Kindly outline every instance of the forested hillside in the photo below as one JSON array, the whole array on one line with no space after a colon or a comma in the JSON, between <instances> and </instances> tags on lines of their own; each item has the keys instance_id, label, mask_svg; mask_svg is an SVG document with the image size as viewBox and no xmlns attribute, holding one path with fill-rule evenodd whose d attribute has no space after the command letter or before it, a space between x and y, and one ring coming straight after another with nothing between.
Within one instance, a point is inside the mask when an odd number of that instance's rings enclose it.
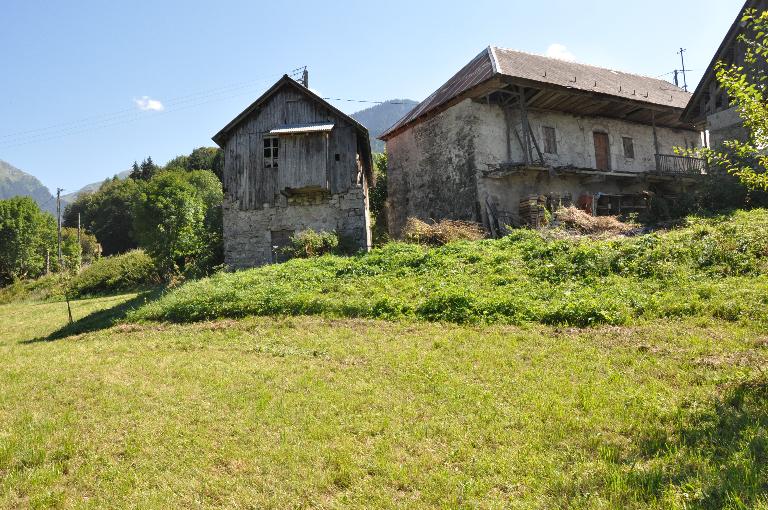
<instances>
[{"instance_id":1,"label":"forested hillside","mask_svg":"<svg viewBox=\"0 0 768 510\"><path fill-rule=\"evenodd\" d=\"M28 196L34 199L43 211L55 212L56 208L55 200L51 193L38 179L31 175L26 173L21 170L0 159L0 200L11 198L17 196Z\"/></svg>"},{"instance_id":2,"label":"forested hillside","mask_svg":"<svg viewBox=\"0 0 768 510\"><path fill-rule=\"evenodd\" d=\"M369 131L371 141L371 145L373 152L384 152L384 143L376 138L380 135L414 108L418 103L415 101L407 99L393 99L350 115L356 120L365 126Z\"/></svg>"}]
</instances>

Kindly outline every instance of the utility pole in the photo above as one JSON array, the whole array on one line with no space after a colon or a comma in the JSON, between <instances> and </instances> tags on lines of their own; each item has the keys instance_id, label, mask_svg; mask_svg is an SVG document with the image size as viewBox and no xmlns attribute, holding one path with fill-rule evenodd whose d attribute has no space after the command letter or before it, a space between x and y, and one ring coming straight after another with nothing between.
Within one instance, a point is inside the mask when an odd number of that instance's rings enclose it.
<instances>
[{"instance_id":1,"label":"utility pole","mask_svg":"<svg viewBox=\"0 0 768 510\"><path fill-rule=\"evenodd\" d=\"M78 212L77 219L77 239L79 245L81 242L81 214L82 213Z\"/></svg>"},{"instance_id":2,"label":"utility pole","mask_svg":"<svg viewBox=\"0 0 768 510\"><path fill-rule=\"evenodd\" d=\"M63 270L62 242L62 234L61 211L61 192L64 190L61 188L57 188L57 227L58 235L57 239L58 251L59 271Z\"/></svg>"},{"instance_id":3,"label":"utility pole","mask_svg":"<svg viewBox=\"0 0 768 510\"><path fill-rule=\"evenodd\" d=\"M62 251L62 234L61 211L61 192L65 190L61 188L57 188L57 219L58 241L58 249L59 271L64 272L64 265ZM71 308L66 287L64 293L67 304L69 323L73 323Z\"/></svg>"},{"instance_id":4,"label":"utility pole","mask_svg":"<svg viewBox=\"0 0 768 510\"><path fill-rule=\"evenodd\" d=\"M309 88L308 85L308 71L306 66L305 65L302 75L302 81L305 88Z\"/></svg>"},{"instance_id":5,"label":"utility pole","mask_svg":"<svg viewBox=\"0 0 768 510\"><path fill-rule=\"evenodd\" d=\"M681 70L683 77L683 88L687 93L688 89L687 84L686 73L687 69L685 68L684 53L687 50L681 47L679 53L681 57L682 70Z\"/></svg>"}]
</instances>

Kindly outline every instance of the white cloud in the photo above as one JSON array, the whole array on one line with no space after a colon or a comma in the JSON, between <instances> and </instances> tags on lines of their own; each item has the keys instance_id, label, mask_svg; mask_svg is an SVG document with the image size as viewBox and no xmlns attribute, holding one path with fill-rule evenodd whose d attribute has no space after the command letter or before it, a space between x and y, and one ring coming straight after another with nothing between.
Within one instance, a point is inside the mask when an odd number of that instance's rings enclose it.
<instances>
[{"instance_id":1,"label":"white cloud","mask_svg":"<svg viewBox=\"0 0 768 510\"><path fill-rule=\"evenodd\" d=\"M545 54L548 57L569 61L575 61L576 57L568 50L566 46L558 43L552 43L548 48Z\"/></svg>"},{"instance_id":2,"label":"white cloud","mask_svg":"<svg viewBox=\"0 0 768 510\"><path fill-rule=\"evenodd\" d=\"M142 111L164 111L164 106L161 101L151 98L147 96L144 96L138 99L134 99L134 102L138 108Z\"/></svg>"}]
</instances>

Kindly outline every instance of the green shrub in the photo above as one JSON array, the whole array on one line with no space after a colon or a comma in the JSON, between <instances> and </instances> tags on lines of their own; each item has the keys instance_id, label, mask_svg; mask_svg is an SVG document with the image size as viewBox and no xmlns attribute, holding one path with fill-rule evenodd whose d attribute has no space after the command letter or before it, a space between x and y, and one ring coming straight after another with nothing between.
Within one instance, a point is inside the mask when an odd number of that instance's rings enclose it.
<instances>
[{"instance_id":1,"label":"green shrub","mask_svg":"<svg viewBox=\"0 0 768 510\"><path fill-rule=\"evenodd\" d=\"M151 258L143 250L134 250L124 254L101 258L72 278L69 284L69 291L72 297L79 297L139 290L160 284L161 280Z\"/></svg>"},{"instance_id":2,"label":"green shrub","mask_svg":"<svg viewBox=\"0 0 768 510\"><path fill-rule=\"evenodd\" d=\"M317 232L311 229L307 229L297 233L291 237L291 245L285 249L285 253L291 257L300 258L308 258L321 256L327 254L335 253L339 247L339 236L334 232L329 232L323 231Z\"/></svg>"}]
</instances>

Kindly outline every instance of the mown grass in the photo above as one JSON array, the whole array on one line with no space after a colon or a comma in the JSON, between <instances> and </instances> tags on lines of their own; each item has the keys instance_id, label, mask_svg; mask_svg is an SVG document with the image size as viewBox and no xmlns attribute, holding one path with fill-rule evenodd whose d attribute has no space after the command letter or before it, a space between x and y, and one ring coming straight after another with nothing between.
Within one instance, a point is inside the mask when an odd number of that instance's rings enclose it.
<instances>
[{"instance_id":1,"label":"mown grass","mask_svg":"<svg viewBox=\"0 0 768 510\"><path fill-rule=\"evenodd\" d=\"M291 262L232 274L224 273L185 285L133 314L131 319L184 322L256 315L322 315L328 317L415 319L461 323L487 323L520 324L529 322L584 326L599 324L621 325L652 318L699 317L767 322L768 316L768 210L755 210L714 218L690 218L682 229L624 239L602 240L562 238L557 240L534 231L517 231L502 240L454 243L436 249L412 244L393 243L365 255L350 258L331 256Z\"/></svg>"},{"instance_id":2,"label":"mown grass","mask_svg":"<svg viewBox=\"0 0 768 510\"><path fill-rule=\"evenodd\" d=\"M138 297L130 295L73 302L73 312L86 333L66 336L66 310L62 303L2 305L0 316L0 508L24 508L768 508L768 391L764 374L768 353L766 330L744 323L694 319L647 322L633 326L572 329L535 325L521 327L315 318L253 318L191 324L113 324Z\"/></svg>"}]
</instances>

